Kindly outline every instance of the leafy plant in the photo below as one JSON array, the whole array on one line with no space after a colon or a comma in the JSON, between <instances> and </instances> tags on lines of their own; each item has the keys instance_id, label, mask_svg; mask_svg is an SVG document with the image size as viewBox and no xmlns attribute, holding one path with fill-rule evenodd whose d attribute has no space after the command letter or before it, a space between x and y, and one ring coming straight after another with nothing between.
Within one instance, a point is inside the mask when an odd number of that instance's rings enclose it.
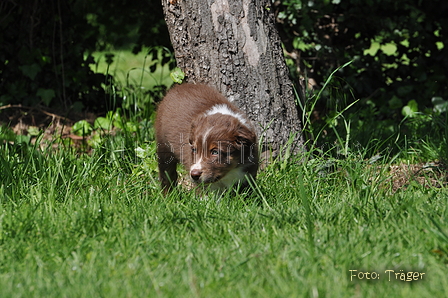
<instances>
[{"instance_id":1,"label":"leafy plant","mask_svg":"<svg viewBox=\"0 0 448 298\"><path fill-rule=\"evenodd\" d=\"M74 124L72 129L73 129L74 134L85 137L86 136L90 135L92 133L93 129L90 123L89 123L85 120L80 120Z\"/></svg>"},{"instance_id":2,"label":"leafy plant","mask_svg":"<svg viewBox=\"0 0 448 298\"><path fill-rule=\"evenodd\" d=\"M354 60L350 66L340 69L338 75L346 82L342 87L347 94L352 89L355 98L365 98L373 101L382 117L394 118L397 114L388 107L388 101L394 98L403 102L414 100L421 106L430 106L432 97L446 97L448 93L447 85L442 83L447 74L448 55L446 55L448 39L443 33L448 24L443 15L448 8L448 4L433 3L429 5L417 2L387 0L382 2L353 0L343 1L316 1L286 0L275 2L274 7L291 69L297 80L304 79L316 89L320 90L331 71L342 65L347 61Z\"/></svg>"},{"instance_id":3,"label":"leafy plant","mask_svg":"<svg viewBox=\"0 0 448 298\"><path fill-rule=\"evenodd\" d=\"M66 110L78 101L92 110L104 108L104 90L101 85L108 84L103 75L93 73L88 65L94 62L90 54L95 49L97 29L88 25L83 14L74 8L79 1L66 1L55 6L53 2L43 1L34 2L25 0L19 3L7 1L2 4L0 12L0 105L13 104L20 104L32 106L39 104L43 104L47 106L62 108Z\"/></svg>"}]
</instances>

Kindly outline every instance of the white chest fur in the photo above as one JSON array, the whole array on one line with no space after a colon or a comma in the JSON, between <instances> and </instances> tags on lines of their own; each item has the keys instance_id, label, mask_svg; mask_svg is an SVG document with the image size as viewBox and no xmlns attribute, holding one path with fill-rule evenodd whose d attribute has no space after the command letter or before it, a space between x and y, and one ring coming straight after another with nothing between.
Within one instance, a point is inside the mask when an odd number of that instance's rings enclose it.
<instances>
[{"instance_id":1,"label":"white chest fur","mask_svg":"<svg viewBox=\"0 0 448 298\"><path fill-rule=\"evenodd\" d=\"M231 187L236 183L240 181L243 182L246 180L246 176L245 178L246 173L242 167L237 167L228 172L225 176L218 181L210 185L210 189L213 190L219 190L226 189Z\"/></svg>"}]
</instances>

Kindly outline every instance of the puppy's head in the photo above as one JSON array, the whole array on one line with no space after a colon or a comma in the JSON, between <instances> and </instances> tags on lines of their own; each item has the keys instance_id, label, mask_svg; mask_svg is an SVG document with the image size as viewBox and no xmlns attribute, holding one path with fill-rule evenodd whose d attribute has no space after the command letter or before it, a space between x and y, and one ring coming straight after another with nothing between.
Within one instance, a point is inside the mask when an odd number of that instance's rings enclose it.
<instances>
[{"instance_id":1,"label":"puppy's head","mask_svg":"<svg viewBox=\"0 0 448 298\"><path fill-rule=\"evenodd\" d=\"M217 113L219 114L205 115L198 116L192 123L189 141L191 148L191 159L190 176L194 182L207 184L217 182L223 178L231 171L238 167L242 167L254 162L254 154L256 154L256 135L253 129L247 125L242 123L240 119L231 116Z\"/></svg>"}]
</instances>

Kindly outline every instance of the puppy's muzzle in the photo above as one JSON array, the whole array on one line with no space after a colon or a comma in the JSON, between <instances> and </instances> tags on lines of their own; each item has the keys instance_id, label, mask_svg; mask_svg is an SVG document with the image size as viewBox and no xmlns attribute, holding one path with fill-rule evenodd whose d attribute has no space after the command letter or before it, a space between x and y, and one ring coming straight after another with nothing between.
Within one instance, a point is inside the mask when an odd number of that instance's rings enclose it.
<instances>
[{"instance_id":1,"label":"puppy's muzzle","mask_svg":"<svg viewBox=\"0 0 448 298\"><path fill-rule=\"evenodd\" d=\"M195 181L199 181L200 178L202 174L202 171L198 169L194 169L190 171L190 175L193 180Z\"/></svg>"}]
</instances>

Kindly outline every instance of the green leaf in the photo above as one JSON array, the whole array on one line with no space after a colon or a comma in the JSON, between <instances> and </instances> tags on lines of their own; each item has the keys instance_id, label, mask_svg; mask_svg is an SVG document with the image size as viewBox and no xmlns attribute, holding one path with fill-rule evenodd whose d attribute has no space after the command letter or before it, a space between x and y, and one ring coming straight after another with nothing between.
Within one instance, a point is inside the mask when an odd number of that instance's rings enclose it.
<instances>
[{"instance_id":1,"label":"green leaf","mask_svg":"<svg viewBox=\"0 0 448 298\"><path fill-rule=\"evenodd\" d=\"M23 144L24 143L29 144L31 139L31 136L27 135L17 135L15 141L15 143L19 144Z\"/></svg>"},{"instance_id":2,"label":"green leaf","mask_svg":"<svg viewBox=\"0 0 448 298\"><path fill-rule=\"evenodd\" d=\"M99 117L95 120L94 125L94 129L111 130L112 128L112 123L111 119L110 119L103 117Z\"/></svg>"},{"instance_id":3,"label":"green leaf","mask_svg":"<svg viewBox=\"0 0 448 298\"><path fill-rule=\"evenodd\" d=\"M40 133L40 131L38 127L34 126L29 126L27 130L28 134L28 135L33 136L38 136Z\"/></svg>"},{"instance_id":4,"label":"green leaf","mask_svg":"<svg viewBox=\"0 0 448 298\"><path fill-rule=\"evenodd\" d=\"M413 90L413 86L411 85L404 85L406 86L401 86L397 88L397 92L399 96L404 96L411 93Z\"/></svg>"},{"instance_id":5,"label":"green leaf","mask_svg":"<svg viewBox=\"0 0 448 298\"><path fill-rule=\"evenodd\" d=\"M409 106L404 106L402 109L402 115L406 117L413 117L415 113L412 110Z\"/></svg>"},{"instance_id":6,"label":"green leaf","mask_svg":"<svg viewBox=\"0 0 448 298\"><path fill-rule=\"evenodd\" d=\"M406 117L414 117L418 111L418 105L416 101L414 100L410 100L407 105L402 108L402 115Z\"/></svg>"},{"instance_id":7,"label":"green leaf","mask_svg":"<svg viewBox=\"0 0 448 298\"><path fill-rule=\"evenodd\" d=\"M418 112L418 103L414 100L410 100L407 105L410 107L413 112Z\"/></svg>"},{"instance_id":8,"label":"green leaf","mask_svg":"<svg viewBox=\"0 0 448 298\"><path fill-rule=\"evenodd\" d=\"M95 133L96 134L93 134L91 138L87 141L89 145L93 148L99 148L101 145L103 140L102 139L100 135Z\"/></svg>"},{"instance_id":9,"label":"green leaf","mask_svg":"<svg viewBox=\"0 0 448 298\"><path fill-rule=\"evenodd\" d=\"M392 109L398 109L402 107L403 105L402 100L396 96L394 96L387 102L389 103L389 107Z\"/></svg>"},{"instance_id":10,"label":"green leaf","mask_svg":"<svg viewBox=\"0 0 448 298\"><path fill-rule=\"evenodd\" d=\"M112 118L111 118L113 122L113 126L117 127L118 128L123 129L124 125L123 126L123 121L120 114L120 110L117 110L114 114L113 112ZM109 115L106 116L109 117Z\"/></svg>"},{"instance_id":11,"label":"green leaf","mask_svg":"<svg viewBox=\"0 0 448 298\"><path fill-rule=\"evenodd\" d=\"M136 156L143 159L144 158L146 158L146 150L142 149L144 148L138 147L136 148L135 149Z\"/></svg>"},{"instance_id":12,"label":"green leaf","mask_svg":"<svg viewBox=\"0 0 448 298\"><path fill-rule=\"evenodd\" d=\"M80 101L76 101L72 104L71 109L72 107L73 111L80 113L82 110L83 112L84 107L83 103Z\"/></svg>"},{"instance_id":13,"label":"green leaf","mask_svg":"<svg viewBox=\"0 0 448 298\"><path fill-rule=\"evenodd\" d=\"M185 75L181 69L179 68L175 68L170 74L171 79L176 83L181 84L184 79Z\"/></svg>"},{"instance_id":14,"label":"green leaf","mask_svg":"<svg viewBox=\"0 0 448 298\"><path fill-rule=\"evenodd\" d=\"M439 113L446 112L448 109L448 101L443 100L443 98L441 97L433 97L431 100L432 103L434 107L434 111L439 112Z\"/></svg>"},{"instance_id":15,"label":"green leaf","mask_svg":"<svg viewBox=\"0 0 448 298\"><path fill-rule=\"evenodd\" d=\"M82 120L77 122L73 125L72 129L74 133L75 134L79 136L87 136L91 134L92 130L93 130L91 125L85 120Z\"/></svg>"},{"instance_id":16,"label":"green leaf","mask_svg":"<svg viewBox=\"0 0 448 298\"><path fill-rule=\"evenodd\" d=\"M16 136L12 130L6 127L2 126L0 126L0 142L4 140L8 141L12 141L11 142L15 140Z\"/></svg>"},{"instance_id":17,"label":"green leaf","mask_svg":"<svg viewBox=\"0 0 448 298\"><path fill-rule=\"evenodd\" d=\"M22 72L22 73L28 77L32 80L34 80L37 74L39 73L41 69L39 65L35 63L30 65L25 65L19 66L19 68Z\"/></svg>"},{"instance_id":18,"label":"green leaf","mask_svg":"<svg viewBox=\"0 0 448 298\"><path fill-rule=\"evenodd\" d=\"M36 95L40 97L46 106L50 106L49 105L51 101L55 96L55 91L52 89L47 89L39 88L37 91Z\"/></svg>"},{"instance_id":19,"label":"green leaf","mask_svg":"<svg viewBox=\"0 0 448 298\"><path fill-rule=\"evenodd\" d=\"M126 130L130 132L136 132L138 129L138 125L134 124L136 123L130 122L126 122Z\"/></svg>"}]
</instances>

